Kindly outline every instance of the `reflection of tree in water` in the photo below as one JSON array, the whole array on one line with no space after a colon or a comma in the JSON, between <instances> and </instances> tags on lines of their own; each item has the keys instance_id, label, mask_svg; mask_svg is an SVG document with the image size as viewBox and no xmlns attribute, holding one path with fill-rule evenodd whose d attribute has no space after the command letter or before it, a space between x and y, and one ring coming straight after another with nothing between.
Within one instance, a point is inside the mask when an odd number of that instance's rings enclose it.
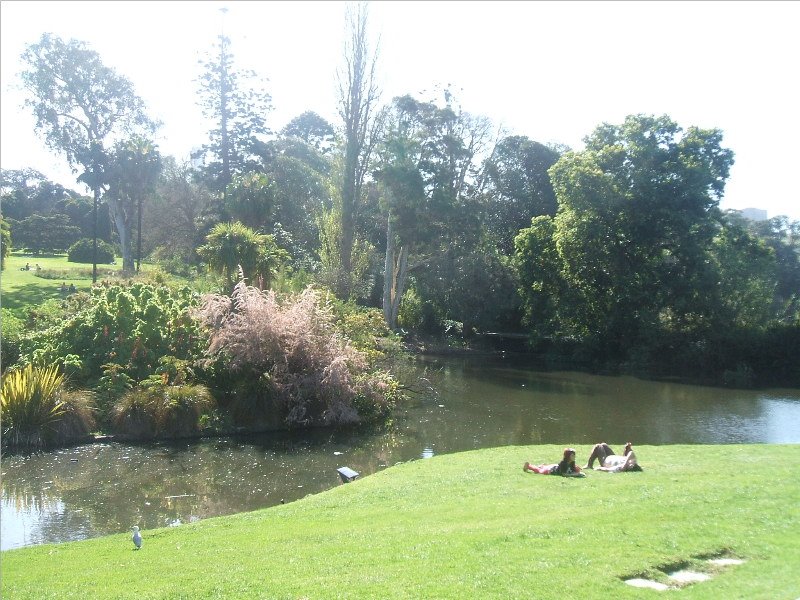
<instances>
[{"instance_id":1,"label":"reflection of tree in water","mask_svg":"<svg viewBox=\"0 0 800 600\"><path fill-rule=\"evenodd\" d=\"M632 377L603 377L579 373L535 371L501 360L480 359L469 361L447 359L423 363L415 390L407 402L400 403L390 426L382 430L368 429L317 430L151 445L95 444L31 456L3 456L3 503L10 508L2 517L13 519L13 509L41 513L38 529L29 536L36 541L63 541L78 533L81 538L125 532L134 524L146 529L272 506L342 485L335 468L346 465L365 476L397 463L421 458L426 448L438 454L502 445L611 443L613 447L630 440L639 446L666 443L719 443L723 440L760 442L769 432L761 393L638 380Z\"/></svg>"}]
</instances>

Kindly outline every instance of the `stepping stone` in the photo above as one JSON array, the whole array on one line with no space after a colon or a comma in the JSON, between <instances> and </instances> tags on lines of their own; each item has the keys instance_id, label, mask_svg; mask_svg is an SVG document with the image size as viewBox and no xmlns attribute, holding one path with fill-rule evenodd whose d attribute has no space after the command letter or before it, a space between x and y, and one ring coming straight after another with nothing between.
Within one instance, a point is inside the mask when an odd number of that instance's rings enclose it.
<instances>
[{"instance_id":1,"label":"stepping stone","mask_svg":"<svg viewBox=\"0 0 800 600\"><path fill-rule=\"evenodd\" d=\"M634 578L632 579L625 580L625 583L634 587L641 588L647 588L660 591L664 591L670 589L669 586L662 583L650 580L639 578Z\"/></svg>"},{"instance_id":2,"label":"stepping stone","mask_svg":"<svg viewBox=\"0 0 800 600\"><path fill-rule=\"evenodd\" d=\"M726 558L720 558L716 559L712 559L708 560L709 563L721 566L736 565L742 564L746 561L740 559Z\"/></svg>"},{"instance_id":3,"label":"stepping stone","mask_svg":"<svg viewBox=\"0 0 800 600\"><path fill-rule=\"evenodd\" d=\"M668 576L676 581L683 583L689 583L709 580L711 576L707 574L686 570L682 570L671 573L668 573Z\"/></svg>"}]
</instances>

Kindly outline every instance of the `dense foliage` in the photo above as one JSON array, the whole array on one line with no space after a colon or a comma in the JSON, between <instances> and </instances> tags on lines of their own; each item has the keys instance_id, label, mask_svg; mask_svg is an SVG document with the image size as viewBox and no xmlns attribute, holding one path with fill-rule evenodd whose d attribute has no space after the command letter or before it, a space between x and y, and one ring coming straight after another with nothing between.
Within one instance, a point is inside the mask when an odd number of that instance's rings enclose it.
<instances>
[{"instance_id":1,"label":"dense foliage","mask_svg":"<svg viewBox=\"0 0 800 600\"><path fill-rule=\"evenodd\" d=\"M94 239L83 238L74 243L68 250L68 262L85 263L92 264L94 259ZM114 248L108 243L102 240L97 240L97 250L96 259L98 263L109 264L114 263L115 255Z\"/></svg>"},{"instance_id":2,"label":"dense foliage","mask_svg":"<svg viewBox=\"0 0 800 600\"><path fill-rule=\"evenodd\" d=\"M210 332L209 354L216 368L228 370L237 381L238 393L234 401L251 403L249 407L234 406L234 413L240 420L245 413L250 420L274 419L276 412L287 425L312 425L353 423L387 415L396 394L396 382L386 373L371 369L364 353L358 350L336 329L334 314L321 294L309 288L300 294L280 301L274 291L264 292L241 281L235 287L231 296L213 295L206 298L199 315Z\"/></svg>"},{"instance_id":3,"label":"dense foliage","mask_svg":"<svg viewBox=\"0 0 800 600\"><path fill-rule=\"evenodd\" d=\"M198 302L198 296L188 288L177 290L151 284L135 283L131 285L108 285L93 287L89 302L68 319L26 337L21 341L23 360L37 363L66 365L77 382L96 383L103 374L104 366L110 363L120 365L124 373L135 381L141 381L155 373L161 359L167 355L182 359L191 359L199 355L203 346L203 338L195 322L187 311Z\"/></svg>"},{"instance_id":4,"label":"dense foliage","mask_svg":"<svg viewBox=\"0 0 800 600\"><path fill-rule=\"evenodd\" d=\"M206 142L187 165L160 155L148 137L154 126L129 81L109 68L84 44L47 35L25 49L22 81L39 130L50 148L62 153L94 194L90 199L50 182L34 169L2 171L3 210L16 246L36 248L65 246L68 236L105 239L122 250L124 268L131 269L135 231L137 256L189 280L194 290L229 293L237 281L277 292L267 304L278 324L287 306L276 298L311 286L337 294L336 310L354 301L373 312L337 312L332 332L347 322L374 333L374 309L381 307L385 329L439 335L462 346L496 332L507 339L528 335L534 350L590 367L693 377L727 385L800 384L793 355L800 336L800 225L783 217L758 224L718 208L734 158L717 129L682 128L668 116L632 115L619 124L600 124L578 152L495 129L488 118L463 111L449 84L432 98L405 93L381 106L365 5L349 13L340 82L338 128L313 112L303 112L275 134L266 123L272 101L254 73L236 67L230 39L221 35L201 64L198 101L211 124ZM163 292L104 289L80 306L73 301L65 312L41 305L24 316L29 333L11 341L3 356L59 362L83 383L102 382L102 410L178 361L196 361L205 345L187 312L194 302L151 300ZM224 345L215 348L213 366L198 372L214 391L246 390L227 406L239 424L266 413L267 404L294 403L281 417L297 423L352 420L353 405L330 398L315 367L298 362L280 372L277 357L227 368L222 357L233 350ZM318 365L339 364L332 355L343 352L353 379L342 389L357 387L358 360L340 348ZM233 297L257 307L261 297L245 285ZM317 406L304 397L292 376L306 381L319 397ZM69 254L91 260L84 243ZM378 396L354 394L380 409ZM231 299L230 318L242 318ZM4 252L11 246L4 229Z\"/></svg>"}]
</instances>

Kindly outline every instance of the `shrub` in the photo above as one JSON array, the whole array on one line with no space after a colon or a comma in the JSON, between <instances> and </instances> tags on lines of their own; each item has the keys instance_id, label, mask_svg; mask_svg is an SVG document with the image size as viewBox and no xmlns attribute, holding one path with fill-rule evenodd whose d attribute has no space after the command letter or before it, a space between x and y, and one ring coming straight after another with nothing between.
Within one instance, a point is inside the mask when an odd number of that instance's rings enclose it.
<instances>
[{"instance_id":1,"label":"shrub","mask_svg":"<svg viewBox=\"0 0 800 600\"><path fill-rule=\"evenodd\" d=\"M68 262L83 263L93 263L94 241L88 238L82 238L69 247L68 252ZM102 240L97 240L97 262L103 264L110 264L114 262L115 255L113 246Z\"/></svg>"},{"instance_id":2,"label":"shrub","mask_svg":"<svg viewBox=\"0 0 800 600\"><path fill-rule=\"evenodd\" d=\"M4 308L0 310L0 323L2 343L0 345L0 364L4 367L16 363L20 355L20 339L25 331L25 325L24 321L16 316L8 309Z\"/></svg>"},{"instance_id":3,"label":"shrub","mask_svg":"<svg viewBox=\"0 0 800 600\"><path fill-rule=\"evenodd\" d=\"M207 387L200 385L188 385L168 386L158 385L136 387L124 395L112 409L112 421L115 431L130 438L143 439L187 437L200 433L202 416L211 414L217 406Z\"/></svg>"},{"instance_id":4,"label":"shrub","mask_svg":"<svg viewBox=\"0 0 800 600\"><path fill-rule=\"evenodd\" d=\"M378 406L388 402L379 385L371 386L358 383L371 381L365 355L354 347L347 338L337 331L331 307L324 303L320 294L310 288L279 303L275 292L264 292L240 282L235 287L231 296L208 296L198 314L210 331L209 356L217 361L217 369L223 364L255 391L266 411L273 399L287 425L326 425L360 422L384 411L365 408L364 403L373 402ZM353 404L360 395L362 412Z\"/></svg>"},{"instance_id":5,"label":"shrub","mask_svg":"<svg viewBox=\"0 0 800 600\"><path fill-rule=\"evenodd\" d=\"M84 394L66 391L64 377L55 366L37 367L29 364L20 369L7 372L3 377L0 405L2 409L2 441L4 446L20 450L35 450L80 439L89 432L94 423L91 413L89 398Z\"/></svg>"},{"instance_id":6,"label":"shrub","mask_svg":"<svg viewBox=\"0 0 800 600\"><path fill-rule=\"evenodd\" d=\"M140 283L128 285L95 286L78 311L60 322L23 340L22 345L23 356L32 361L34 357L48 364L60 362L68 355L80 356L80 379L86 382L97 382L103 374L103 365L114 363L121 366L125 375L136 381L141 381L154 374L162 357L169 356L184 360L192 360L199 358L205 345L197 322L189 316L189 308L197 304L198 297L188 288L176 290L167 287Z\"/></svg>"}]
</instances>

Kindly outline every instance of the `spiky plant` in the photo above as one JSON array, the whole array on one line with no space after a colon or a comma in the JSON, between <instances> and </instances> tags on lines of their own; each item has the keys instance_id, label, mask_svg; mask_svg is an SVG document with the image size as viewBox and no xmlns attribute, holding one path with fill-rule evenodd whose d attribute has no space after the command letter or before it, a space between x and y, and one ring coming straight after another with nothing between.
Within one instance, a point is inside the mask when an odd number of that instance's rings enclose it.
<instances>
[{"instance_id":1,"label":"spiky plant","mask_svg":"<svg viewBox=\"0 0 800 600\"><path fill-rule=\"evenodd\" d=\"M50 443L53 438L57 423L67 410L61 398L65 380L56 366L38 367L29 364L21 369L10 371L3 376L0 404L2 412L3 445L13 449L28 450L41 449Z\"/></svg>"}]
</instances>

